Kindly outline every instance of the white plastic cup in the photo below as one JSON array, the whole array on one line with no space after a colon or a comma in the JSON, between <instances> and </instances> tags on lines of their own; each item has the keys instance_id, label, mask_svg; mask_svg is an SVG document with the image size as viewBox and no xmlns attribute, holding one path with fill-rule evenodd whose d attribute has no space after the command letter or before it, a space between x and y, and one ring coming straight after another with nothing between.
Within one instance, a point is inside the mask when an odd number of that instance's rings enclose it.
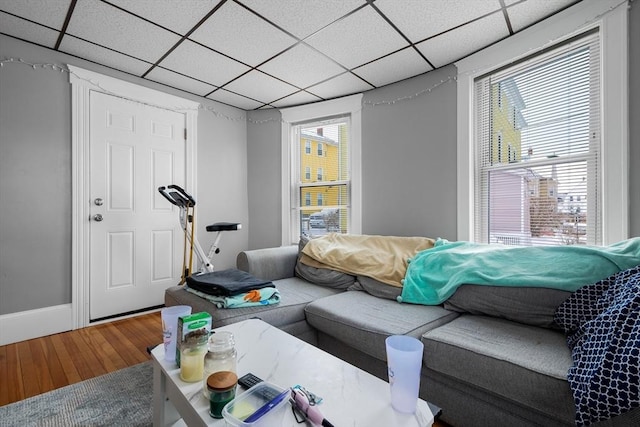
<instances>
[{"instance_id":1,"label":"white plastic cup","mask_svg":"<svg viewBox=\"0 0 640 427\"><path fill-rule=\"evenodd\" d=\"M163 332L163 336L165 355L165 360L170 361L175 361L176 354L177 330L178 317L190 315L192 311L191 306L182 305L166 307L161 310L161 315Z\"/></svg>"},{"instance_id":2,"label":"white plastic cup","mask_svg":"<svg viewBox=\"0 0 640 427\"><path fill-rule=\"evenodd\" d=\"M392 407L399 412L408 413L414 413L416 408L419 393L420 379L424 344L419 340L410 336L400 335L394 335L389 337L385 340Z\"/></svg>"}]
</instances>

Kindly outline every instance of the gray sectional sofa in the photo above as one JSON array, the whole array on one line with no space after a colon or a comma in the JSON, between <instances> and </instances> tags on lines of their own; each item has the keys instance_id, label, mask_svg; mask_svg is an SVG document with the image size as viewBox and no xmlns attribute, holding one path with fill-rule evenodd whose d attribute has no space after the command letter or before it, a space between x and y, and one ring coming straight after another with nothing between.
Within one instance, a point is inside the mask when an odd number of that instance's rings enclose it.
<instances>
[{"instance_id":1,"label":"gray sectional sofa","mask_svg":"<svg viewBox=\"0 0 640 427\"><path fill-rule=\"evenodd\" d=\"M273 280L281 295L281 303L259 307L219 309L207 301L177 286L166 289L165 305L191 304L194 311L206 311L212 314L214 327L257 317L383 379L387 379L385 347L385 338L394 334L410 335L423 341L424 349L420 396L442 408L441 420L455 426L535 426L574 425L574 403L566 375L572 361L564 334L553 326L553 310L569 295L558 290L542 294L537 290L464 286L443 306L427 306L398 303L383 287L362 286L366 279L334 286L326 276L315 284L296 275L299 256L298 246L242 251L237 257L237 267L261 279ZM640 412L635 410L599 425L640 425Z\"/></svg>"}]
</instances>

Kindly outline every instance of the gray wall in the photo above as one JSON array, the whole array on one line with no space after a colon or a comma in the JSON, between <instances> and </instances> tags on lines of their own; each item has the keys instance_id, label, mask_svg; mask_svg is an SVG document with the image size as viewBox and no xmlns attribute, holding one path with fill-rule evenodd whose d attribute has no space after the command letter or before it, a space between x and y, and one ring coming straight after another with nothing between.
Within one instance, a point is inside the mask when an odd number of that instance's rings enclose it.
<instances>
[{"instance_id":1,"label":"gray wall","mask_svg":"<svg viewBox=\"0 0 640 427\"><path fill-rule=\"evenodd\" d=\"M444 84L429 93L416 96L421 90L435 86L443 79L455 75L455 67L449 66L440 70L367 92L363 95L362 124L362 172L363 234L442 237L455 240L456 230L456 88L454 80ZM281 245L281 130L280 115L273 111L249 112L248 137L248 181L251 249ZM371 106L366 103L401 98L413 98L390 106Z\"/></svg>"},{"instance_id":2,"label":"gray wall","mask_svg":"<svg viewBox=\"0 0 640 427\"><path fill-rule=\"evenodd\" d=\"M34 70L22 65L5 64L0 71L0 314L56 305L71 302L71 157L70 92L67 74L53 71ZM0 57L16 57L35 62L52 62L52 56L48 51L0 36Z\"/></svg>"},{"instance_id":3,"label":"gray wall","mask_svg":"<svg viewBox=\"0 0 640 427\"><path fill-rule=\"evenodd\" d=\"M5 64L0 71L0 315L71 303L71 89L68 74L40 68L35 69L19 64ZM206 249L215 237L204 229L209 222L226 221L248 222L246 128L244 120L231 120L204 110L198 116L198 238ZM37 63L72 64L101 73L197 101L231 118L245 117L245 112L140 79L66 55L0 35L0 58L21 58L27 62ZM213 260L217 269L234 267L236 254L248 245L248 230L244 230L226 234L222 240L222 253Z\"/></svg>"},{"instance_id":4,"label":"gray wall","mask_svg":"<svg viewBox=\"0 0 640 427\"><path fill-rule=\"evenodd\" d=\"M421 76L364 93L363 102L390 101L404 97L413 97L390 106L363 106L362 115L363 223L363 234L416 235L456 239L456 129L456 88L454 82L448 82L429 93L414 97L419 91L429 88L456 73L453 65ZM281 240L280 177L281 133L280 126L249 125L248 138L248 190L250 195L249 216L253 227L250 232L250 246L255 248L279 245ZM629 207L619 207L630 211L630 236L640 236L640 127L640 79L631 77L640 75L640 1L631 2L630 16L629 77L630 170ZM275 115L268 112L250 112L248 117L257 121ZM260 235L254 238L254 231Z\"/></svg>"},{"instance_id":5,"label":"gray wall","mask_svg":"<svg viewBox=\"0 0 640 427\"><path fill-rule=\"evenodd\" d=\"M455 67L449 66L440 70L382 88L366 92L363 97L362 122L362 190L363 216L362 233L368 234L445 237L454 240L456 231L456 87L453 79L427 94L416 96L422 89L438 85L442 79L455 76ZM249 248L260 248L281 245L281 114L275 110L249 112L248 126L248 184L250 221ZM390 106L371 106L366 103L382 100L392 100L401 97L413 98Z\"/></svg>"},{"instance_id":6,"label":"gray wall","mask_svg":"<svg viewBox=\"0 0 640 427\"><path fill-rule=\"evenodd\" d=\"M67 74L7 64L0 70L0 315L66 303L71 301L71 141L70 88ZM456 220L456 150L455 85L451 81L430 93L391 106L363 107L363 234L377 234L440 236L455 240ZM244 230L224 235L221 256L216 259L216 268L232 267L237 252L242 249L279 246L281 238L280 210L281 190L281 124L278 110L248 112L249 122L233 121L205 112L199 114L198 141L199 237L206 247L213 237L204 232L205 223L219 221L241 221ZM640 81L631 77L640 75L640 4L631 2L630 19L629 112L630 140L630 235L640 236L640 113ZM203 102L232 117L241 116L242 112L43 48L0 36L0 57L16 57L39 63L73 64L105 74ZM447 68L365 93L364 101L390 100L413 95L451 75L455 68Z\"/></svg>"},{"instance_id":7,"label":"gray wall","mask_svg":"<svg viewBox=\"0 0 640 427\"><path fill-rule=\"evenodd\" d=\"M248 142L248 153L247 163L249 206L250 217L249 228L249 249L280 246L282 230L281 221L281 152L281 126L281 113L277 110L248 112L247 134Z\"/></svg>"},{"instance_id":8,"label":"gray wall","mask_svg":"<svg viewBox=\"0 0 640 427\"><path fill-rule=\"evenodd\" d=\"M456 234L456 84L453 78L440 86L440 82L456 75L455 66L447 66L439 70L379 89L366 92L363 97L362 130L363 234L440 237L455 240ZM367 102L390 101L405 97L410 97L391 105L371 105ZM438 84L431 92L419 93Z\"/></svg>"}]
</instances>

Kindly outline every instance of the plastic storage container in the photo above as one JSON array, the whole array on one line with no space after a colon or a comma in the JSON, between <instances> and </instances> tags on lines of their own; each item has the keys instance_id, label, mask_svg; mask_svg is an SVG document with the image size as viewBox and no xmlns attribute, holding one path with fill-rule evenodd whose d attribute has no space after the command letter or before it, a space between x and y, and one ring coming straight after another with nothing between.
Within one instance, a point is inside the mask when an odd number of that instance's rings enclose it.
<instances>
[{"instance_id":1,"label":"plastic storage container","mask_svg":"<svg viewBox=\"0 0 640 427\"><path fill-rule=\"evenodd\" d=\"M261 427L281 425L284 416L286 412L285 408L289 403L289 394L273 406L274 407L254 422L245 422L251 415L286 390L289 390L267 382L261 382L238 396L226 405L222 411L223 417L228 423L234 426L245 427Z\"/></svg>"}]
</instances>

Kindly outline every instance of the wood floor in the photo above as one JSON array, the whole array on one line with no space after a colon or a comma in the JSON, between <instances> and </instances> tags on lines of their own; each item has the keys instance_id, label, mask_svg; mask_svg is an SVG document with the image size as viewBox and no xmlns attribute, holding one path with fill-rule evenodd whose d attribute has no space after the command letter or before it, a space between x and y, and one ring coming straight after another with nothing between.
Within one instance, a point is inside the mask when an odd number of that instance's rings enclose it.
<instances>
[{"instance_id":1,"label":"wood floor","mask_svg":"<svg viewBox=\"0 0 640 427\"><path fill-rule=\"evenodd\" d=\"M160 313L155 312L113 322L100 324L76 330L12 344L0 346L0 406L17 401L149 360L151 359L146 350L147 346L159 344L162 340Z\"/></svg>"},{"instance_id":2,"label":"wood floor","mask_svg":"<svg viewBox=\"0 0 640 427\"><path fill-rule=\"evenodd\" d=\"M155 312L112 322L8 345L0 346L0 406L14 402L149 360L146 347L162 343L160 312ZM449 427L446 423L436 422L433 427Z\"/></svg>"}]
</instances>

